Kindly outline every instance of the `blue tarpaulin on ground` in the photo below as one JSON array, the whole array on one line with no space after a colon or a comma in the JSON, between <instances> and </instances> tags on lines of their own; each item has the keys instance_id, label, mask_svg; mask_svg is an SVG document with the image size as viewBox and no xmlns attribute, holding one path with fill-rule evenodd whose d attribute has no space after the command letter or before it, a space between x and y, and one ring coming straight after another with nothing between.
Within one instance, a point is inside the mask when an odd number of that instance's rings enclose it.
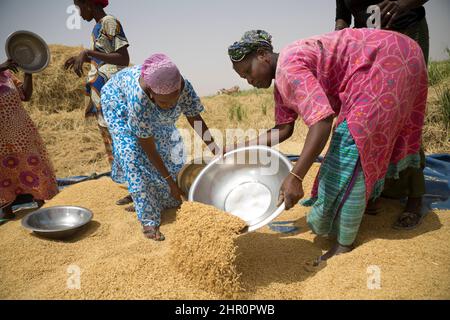
<instances>
[{"instance_id":1,"label":"blue tarpaulin on ground","mask_svg":"<svg viewBox=\"0 0 450 320\"><path fill-rule=\"evenodd\" d=\"M426 187L426 193L424 199L424 204L431 209L447 210L450 209L450 154L435 154L426 157L426 167L424 171Z\"/></svg>"},{"instance_id":2,"label":"blue tarpaulin on ground","mask_svg":"<svg viewBox=\"0 0 450 320\"><path fill-rule=\"evenodd\" d=\"M112 174L109 172L101 174L97 174L95 173L89 176L77 176L57 179L57 183L60 190L61 190L68 186L87 181L94 180L107 176L109 177Z\"/></svg>"}]
</instances>

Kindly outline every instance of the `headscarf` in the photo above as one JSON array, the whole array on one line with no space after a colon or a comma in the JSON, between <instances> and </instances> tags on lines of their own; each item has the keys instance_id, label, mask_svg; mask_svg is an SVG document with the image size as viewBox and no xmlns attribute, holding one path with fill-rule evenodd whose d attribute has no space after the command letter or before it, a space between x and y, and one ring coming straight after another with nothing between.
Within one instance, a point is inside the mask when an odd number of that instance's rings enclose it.
<instances>
[{"instance_id":1,"label":"headscarf","mask_svg":"<svg viewBox=\"0 0 450 320\"><path fill-rule=\"evenodd\" d=\"M236 42L228 48L228 53L230 57L233 62L238 62L243 60L246 56L260 48L265 48L273 51L272 40L272 36L264 30L252 30L246 32L242 37L240 41Z\"/></svg>"},{"instance_id":2,"label":"headscarf","mask_svg":"<svg viewBox=\"0 0 450 320\"><path fill-rule=\"evenodd\" d=\"M165 54L159 53L160 54L155 54L145 60L141 71L141 75L146 85L155 93L164 95L172 93L181 88L182 78L178 68Z\"/></svg>"},{"instance_id":3,"label":"headscarf","mask_svg":"<svg viewBox=\"0 0 450 320\"><path fill-rule=\"evenodd\" d=\"M104 8L109 5L109 0L88 0L95 5L98 5L102 7L103 8Z\"/></svg>"}]
</instances>

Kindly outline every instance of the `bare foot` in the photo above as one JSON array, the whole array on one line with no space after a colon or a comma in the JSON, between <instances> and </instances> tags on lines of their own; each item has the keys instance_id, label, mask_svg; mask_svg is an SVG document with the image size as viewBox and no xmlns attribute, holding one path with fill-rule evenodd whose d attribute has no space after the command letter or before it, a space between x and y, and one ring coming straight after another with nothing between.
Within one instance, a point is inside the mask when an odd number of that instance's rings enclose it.
<instances>
[{"instance_id":1,"label":"bare foot","mask_svg":"<svg viewBox=\"0 0 450 320\"><path fill-rule=\"evenodd\" d=\"M143 226L143 232L146 237L146 238L157 241L163 241L165 240L165 236L160 232L160 228L158 227L145 226L144 228Z\"/></svg>"},{"instance_id":2,"label":"bare foot","mask_svg":"<svg viewBox=\"0 0 450 320\"><path fill-rule=\"evenodd\" d=\"M132 213L132 212L136 212L135 206L133 205L130 206L126 208L125 207L125 211Z\"/></svg>"},{"instance_id":3,"label":"bare foot","mask_svg":"<svg viewBox=\"0 0 450 320\"><path fill-rule=\"evenodd\" d=\"M314 262L314 266L319 266L321 263L326 261L334 256L350 252L354 249L353 245L347 246L340 245L339 243L336 243L330 250L320 257Z\"/></svg>"}]
</instances>

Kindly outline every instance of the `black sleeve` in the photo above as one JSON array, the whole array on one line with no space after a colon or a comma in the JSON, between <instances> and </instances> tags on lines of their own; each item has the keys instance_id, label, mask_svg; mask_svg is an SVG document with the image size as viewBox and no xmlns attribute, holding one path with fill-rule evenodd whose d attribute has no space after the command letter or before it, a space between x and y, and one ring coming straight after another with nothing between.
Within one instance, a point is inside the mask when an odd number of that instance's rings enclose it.
<instances>
[{"instance_id":1,"label":"black sleeve","mask_svg":"<svg viewBox=\"0 0 450 320\"><path fill-rule=\"evenodd\" d=\"M352 20L352 16L350 11L347 7L344 0L336 0L336 18L335 20L341 19L344 20L350 27Z\"/></svg>"}]
</instances>

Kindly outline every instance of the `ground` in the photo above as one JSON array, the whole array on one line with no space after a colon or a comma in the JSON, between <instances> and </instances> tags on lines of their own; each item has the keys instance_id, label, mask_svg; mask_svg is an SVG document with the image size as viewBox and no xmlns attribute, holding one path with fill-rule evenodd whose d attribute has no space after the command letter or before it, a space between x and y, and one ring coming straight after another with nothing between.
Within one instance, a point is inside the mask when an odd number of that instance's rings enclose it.
<instances>
[{"instance_id":1,"label":"ground","mask_svg":"<svg viewBox=\"0 0 450 320\"><path fill-rule=\"evenodd\" d=\"M402 209L398 201L384 200L384 212L376 216L364 216L355 251L330 259L325 267L313 268L310 263L331 246L331 241L312 234L306 223L307 208L300 206L282 214L277 220L292 221L299 230L293 234L276 233L266 227L256 232L239 236L236 241L238 256L236 264L246 291L238 294L243 299L450 299L450 211L430 212L420 227L411 231L395 231L391 226ZM113 204L115 200L126 194L126 190L106 178L98 180L79 184L66 189L47 205L69 204L83 206L93 210L94 218L89 226L69 242L49 241L33 235L20 226L20 218L26 213L19 213L18 219L0 227L0 242L3 246L0 258L0 299L213 299L222 298L209 292L198 290L171 266L168 258L177 213L173 210L164 213L162 229L168 240L160 243L144 239L136 217ZM77 268L80 272L80 290L68 288L68 284L73 286ZM368 289L368 282L377 285L378 275L372 272L379 270L380 289ZM311 189L314 172L307 176L305 190Z\"/></svg>"}]
</instances>

